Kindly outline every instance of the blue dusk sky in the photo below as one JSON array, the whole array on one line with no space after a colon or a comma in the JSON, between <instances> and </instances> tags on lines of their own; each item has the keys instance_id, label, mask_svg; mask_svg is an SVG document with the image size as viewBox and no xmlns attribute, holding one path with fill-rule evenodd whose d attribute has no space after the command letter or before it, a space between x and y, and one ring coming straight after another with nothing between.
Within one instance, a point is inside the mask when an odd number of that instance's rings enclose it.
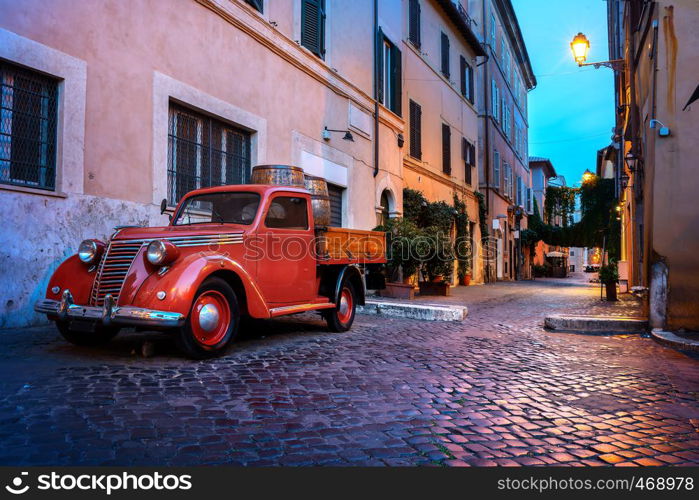
<instances>
[{"instance_id":1,"label":"blue dusk sky","mask_svg":"<svg viewBox=\"0 0 699 500\"><path fill-rule=\"evenodd\" d=\"M558 174L564 175L569 186L579 183L585 168L595 172L596 151L610 144L614 122L614 87L612 70L606 68L578 67L573 59L569 43L578 32L584 32L591 44L587 62L608 60L606 16L606 0L512 0L537 80L537 87L529 93L529 155L550 158Z\"/></svg>"}]
</instances>

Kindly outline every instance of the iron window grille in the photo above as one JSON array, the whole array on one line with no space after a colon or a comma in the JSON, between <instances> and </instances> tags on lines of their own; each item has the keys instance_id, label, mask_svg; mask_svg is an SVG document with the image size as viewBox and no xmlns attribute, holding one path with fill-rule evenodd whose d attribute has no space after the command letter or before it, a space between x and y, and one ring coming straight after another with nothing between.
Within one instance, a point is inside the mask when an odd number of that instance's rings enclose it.
<instances>
[{"instance_id":1,"label":"iron window grille","mask_svg":"<svg viewBox=\"0 0 699 500\"><path fill-rule=\"evenodd\" d=\"M58 92L58 81L33 71L0 60L0 183L55 191L56 179L57 106Z\"/></svg>"},{"instance_id":2,"label":"iron window grille","mask_svg":"<svg viewBox=\"0 0 699 500\"><path fill-rule=\"evenodd\" d=\"M195 189L225 185L245 184L249 182L251 166L250 151L250 133L205 115L197 113L179 105L171 104L169 111L168 156L168 200L171 205L175 204L188 192Z\"/></svg>"}]
</instances>

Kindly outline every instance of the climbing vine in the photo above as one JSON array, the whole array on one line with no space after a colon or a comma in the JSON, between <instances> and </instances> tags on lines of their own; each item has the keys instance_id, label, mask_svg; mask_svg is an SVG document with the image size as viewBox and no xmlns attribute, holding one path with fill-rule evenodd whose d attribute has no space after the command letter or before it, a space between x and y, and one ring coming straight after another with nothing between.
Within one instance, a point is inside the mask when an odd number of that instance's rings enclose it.
<instances>
[{"instance_id":1,"label":"climbing vine","mask_svg":"<svg viewBox=\"0 0 699 500\"><path fill-rule=\"evenodd\" d=\"M534 199L534 212L529 218L528 226L535 234L526 234L527 239L531 245L542 239L546 244L568 247L600 247L605 246L609 253L610 258L618 259L620 248L620 225L614 209L617 204L614 187L614 180L594 177L579 188L547 188L545 205L545 220L541 219L536 201ZM581 220L576 223L571 222L577 195L580 199L581 211ZM561 216L562 227L551 224L556 216ZM549 201L549 193L553 195L553 200Z\"/></svg>"},{"instance_id":2,"label":"climbing vine","mask_svg":"<svg viewBox=\"0 0 699 500\"><path fill-rule=\"evenodd\" d=\"M467 211L466 203L455 194L454 195L453 203L455 212L454 219L456 231L455 253L457 260L457 274L460 279L471 273L472 253L470 242L470 233L469 226L470 220Z\"/></svg>"},{"instance_id":3,"label":"climbing vine","mask_svg":"<svg viewBox=\"0 0 699 500\"><path fill-rule=\"evenodd\" d=\"M579 189L562 186L548 186L546 190L544 208L544 221L549 224L554 224L559 216L561 226L567 227L573 223L573 216L575 212L576 199Z\"/></svg>"}]
</instances>

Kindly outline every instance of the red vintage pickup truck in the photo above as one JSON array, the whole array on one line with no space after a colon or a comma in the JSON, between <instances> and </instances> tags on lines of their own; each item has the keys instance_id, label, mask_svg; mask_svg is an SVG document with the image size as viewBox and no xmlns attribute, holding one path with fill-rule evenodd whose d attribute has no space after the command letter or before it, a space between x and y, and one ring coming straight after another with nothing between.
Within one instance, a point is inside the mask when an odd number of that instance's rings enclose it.
<instances>
[{"instance_id":1,"label":"red vintage pickup truck","mask_svg":"<svg viewBox=\"0 0 699 500\"><path fill-rule=\"evenodd\" d=\"M309 311L320 311L331 331L347 331L353 323L356 305L364 303L366 277L372 269L386 263L385 233L337 228L314 227L311 193L303 188L254 184L203 189L190 192L178 203L168 227L129 227L118 229L106 243L93 239L82 241L77 254L64 261L50 279L45 298L35 304L35 310L48 316L67 340L77 344L96 344L110 341L124 325L144 330L168 330L174 333L179 347L190 357L200 359L222 354L237 336L241 317L269 318Z\"/></svg>"}]
</instances>

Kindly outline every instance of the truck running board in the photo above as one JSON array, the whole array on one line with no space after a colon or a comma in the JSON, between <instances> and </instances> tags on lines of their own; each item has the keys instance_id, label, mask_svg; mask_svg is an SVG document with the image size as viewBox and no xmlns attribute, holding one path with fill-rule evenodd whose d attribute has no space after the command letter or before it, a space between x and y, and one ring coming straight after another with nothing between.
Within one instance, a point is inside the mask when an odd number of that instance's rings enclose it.
<instances>
[{"instance_id":1,"label":"truck running board","mask_svg":"<svg viewBox=\"0 0 699 500\"><path fill-rule=\"evenodd\" d=\"M270 317L276 317L286 315L293 314L315 310L328 309L335 308L335 303L327 302L310 303L273 308L269 310Z\"/></svg>"}]
</instances>

